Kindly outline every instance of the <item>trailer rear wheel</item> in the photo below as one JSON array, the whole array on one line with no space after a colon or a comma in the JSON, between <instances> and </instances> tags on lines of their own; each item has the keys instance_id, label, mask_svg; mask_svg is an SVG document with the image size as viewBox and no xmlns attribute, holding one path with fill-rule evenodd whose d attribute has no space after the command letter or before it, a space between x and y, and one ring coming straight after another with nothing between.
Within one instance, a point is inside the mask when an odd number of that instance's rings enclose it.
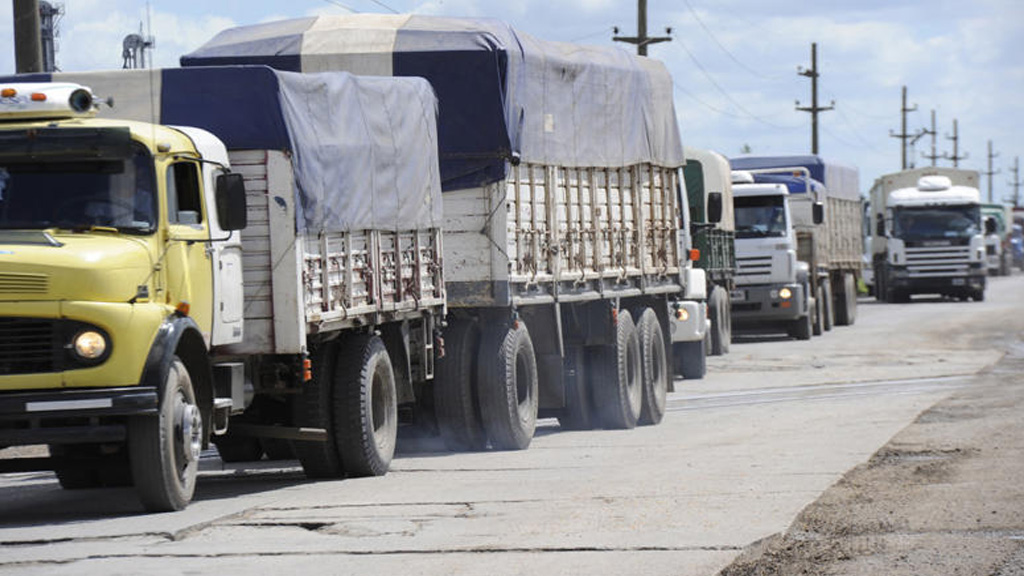
<instances>
[{"instance_id":1,"label":"trailer rear wheel","mask_svg":"<svg viewBox=\"0 0 1024 576\"><path fill-rule=\"evenodd\" d=\"M312 352L312 379L302 384L301 393L293 402L293 421L296 426L309 428L324 429L328 432L326 441L314 441L296 440L292 441L292 447L308 478L344 478L345 472L332 430L332 389L338 346L337 340L318 345Z\"/></svg>"},{"instance_id":2,"label":"trailer rear wheel","mask_svg":"<svg viewBox=\"0 0 1024 576\"><path fill-rule=\"evenodd\" d=\"M482 420L493 448L501 450L520 450L528 447L535 431L539 402L539 386L536 357L527 327L521 320L510 325L502 323L487 328L480 348L478 390Z\"/></svg>"},{"instance_id":3,"label":"trailer rear wheel","mask_svg":"<svg viewBox=\"0 0 1024 576\"><path fill-rule=\"evenodd\" d=\"M731 340L731 329L729 325L730 306L728 293L721 286L714 286L708 304L710 309L709 314L711 321L711 355L717 356L728 353Z\"/></svg>"},{"instance_id":4,"label":"trailer rear wheel","mask_svg":"<svg viewBox=\"0 0 1024 576\"><path fill-rule=\"evenodd\" d=\"M203 436L203 422L189 374L181 360L175 356L168 370L167 378L160 391L159 414L154 416L133 416L129 418L128 435L128 448L132 474L137 492L145 509L151 512L176 511L186 507L194 493Z\"/></svg>"},{"instance_id":5,"label":"trailer rear wheel","mask_svg":"<svg viewBox=\"0 0 1024 576\"><path fill-rule=\"evenodd\" d=\"M594 426L594 420L593 403L590 397L590 391L586 384L588 372L586 367L589 362L587 357L588 351L582 346L566 346L562 377L565 390L566 406L558 413L558 419L561 427L570 430L591 430Z\"/></svg>"},{"instance_id":6,"label":"trailer rear wheel","mask_svg":"<svg viewBox=\"0 0 1024 576\"><path fill-rule=\"evenodd\" d=\"M835 320L836 324L845 326L854 324L856 318L857 296L856 280L854 275L850 273L844 273L842 277L843 281L842 286L836 300Z\"/></svg>"},{"instance_id":7,"label":"trailer rear wheel","mask_svg":"<svg viewBox=\"0 0 1024 576\"><path fill-rule=\"evenodd\" d=\"M389 354L380 337L373 335L361 335L348 339L345 343L336 368L334 387L334 435L347 475L353 477L382 476L387 472L394 454L397 437L398 422L395 378Z\"/></svg>"},{"instance_id":8,"label":"trailer rear wheel","mask_svg":"<svg viewBox=\"0 0 1024 576\"><path fill-rule=\"evenodd\" d=\"M830 331L833 327L834 323L834 307L833 292L830 279L825 279L822 283L822 291L823 295L822 308L823 319L822 324L823 331Z\"/></svg>"},{"instance_id":9,"label":"trailer rear wheel","mask_svg":"<svg viewBox=\"0 0 1024 576\"><path fill-rule=\"evenodd\" d=\"M665 342L662 329L656 313L648 307L641 315L638 326L642 363L642 397L641 410L638 423L642 425L660 424L665 412L669 375Z\"/></svg>"},{"instance_id":10,"label":"trailer rear wheel","mask_svg":"<svg viewBox=\"0 0 1024 576\"><path fill-rule=\"evenodd\" d=\"M629 429L635 427L640 417L643 391L640 343L634 322L628 311L619 310L614 328L615 332L615 345L595 351L592 375L595 408L600 423L604 428L619 429Z\"/></svg>"},{"instance_id":11,"label":"trailer rear wheel","mask_svg":"<svg viewBox=\"0 0 1024 576\"><path fill-rule=\"evenodd\" d=\"M451 321L444 332L445 342L445 356L436 361L434 384L434 407L440 434L447 448L454 451L484 450L487 445L487 435L484 429L474 388L477 372L477 357L480 341L480 328L475 320L457 319Z\"/></svg>"},{"instance_id":12,"label":"trailer rear wheel","mask_svg":"<svg viewBox=\"0 0 1024 576\"><path fill-rule=\"evenodd\" d=\"M823 334L824 330L824 309L825 305L824 300L824 292L823 287L820 283L815 290L815 302L812 320L812 334L815 336L819 336Z\"/></svg>"}]
</instances>

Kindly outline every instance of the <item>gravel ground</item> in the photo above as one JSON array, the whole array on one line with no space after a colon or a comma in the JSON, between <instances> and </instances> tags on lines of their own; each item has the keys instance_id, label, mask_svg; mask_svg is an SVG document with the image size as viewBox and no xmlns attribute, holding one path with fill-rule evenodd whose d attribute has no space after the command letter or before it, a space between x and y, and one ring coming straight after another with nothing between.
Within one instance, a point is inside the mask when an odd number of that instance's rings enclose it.
<instances>
[{"instance_id":1,"label":"gravel ground","mask_svg":"<svg viewBox=\"0 0 1024 576\"><path fill-rule=\"evenodd\" d=\"M949 576L953 575L1024 576L1024 437L1024 341L1001 361L975 378L973 384L921 414L917 420L892 439L867 462L851 470L815 502L804 509L786 532L751 544L720 576L827 575Z\"/></svg>"}]
</instances>

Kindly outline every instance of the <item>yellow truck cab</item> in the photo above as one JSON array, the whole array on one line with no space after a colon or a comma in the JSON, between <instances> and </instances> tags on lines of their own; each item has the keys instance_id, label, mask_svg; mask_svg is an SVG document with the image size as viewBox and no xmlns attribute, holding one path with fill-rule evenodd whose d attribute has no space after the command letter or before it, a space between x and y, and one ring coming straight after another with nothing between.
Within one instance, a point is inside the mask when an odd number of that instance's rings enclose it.
<instances>
[{"instance_id":1,"label":"yellow truck cab","mask_svg":"<svg viewBox=\"0 0 1024 576\"><path fill-rule=\"evenodd\" d=\"M50 459L2 462L17 469L52 468L66 489L135 483L145 507L154 510L180 509L191 499L201 447L208 443L214 419L212 374L207 354L208 347L242 340L240 235L231 231L245 227L245 200L241 176L229 174L225 146L206 131L94 117L98 104L88 89L69 83L11 84L0 85L0 445L49 444Z\"/></svg>"},{"instance_id":2,"label":"yellow truck cab","mask_svg":"<svg viewBox=\"0 0 1024 576\"><path fill-rule=\"evenodd\" d=\"M63 488L134 484L144 507L151 511L181 510L192 498L201 450L214 443L223 462L255 461L263 456L297 458L311 478L385 475L395 450L400 404L404 418L426 418L446 304L442 243L435 95L422 78L362 78L339 72L311 75L280 72L254 65L206 68L69 73L46 83L0 80L0 446L49 445L49 458L0 459L0 471L54 470ZM100 108L87 85L118 103Z\"/></svg>"}]
</instances>

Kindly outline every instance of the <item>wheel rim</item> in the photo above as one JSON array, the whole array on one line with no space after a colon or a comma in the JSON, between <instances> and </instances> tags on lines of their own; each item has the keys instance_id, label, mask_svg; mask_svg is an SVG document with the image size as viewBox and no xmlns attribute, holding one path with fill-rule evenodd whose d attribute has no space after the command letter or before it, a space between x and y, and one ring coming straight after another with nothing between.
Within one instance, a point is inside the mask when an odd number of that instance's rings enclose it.
<instances>
[{"instance_id":1,"label":"wheel rim","mask_svg":"<svg viewBox=\"0 0 1024 576\"><path fill-rule=\"evenodd\" d=\"M187 467L199 460L202 446L202 417L199 409L179 392L176 398L175 444L177 449L178 467L182 477Z\"/></svg>"},{"instance_id":2,"label":"wheel rim","mask_svg":"<svg viewBox=\"0 0 1024 576\"><path fill-rule=\"evenodd\" d=\"M626 359L627 380L626 385L631 409L638 414L641 402L642 392L641 360L640 357L639 346L631 344L626 346Z\"/></svg>"},{"instance_id":3,"label":"wheel rim","mask_svg":"<svg viewBox=\"0 0 1024 576\"><path fill-rule=\"evenodd\" d=\"M529 422L532 411L530 410L532 393L531 380L529 373L529 365L524 353L520 353L516 355L515 376L515 388L517 404L517 409L519 417L522 422Z\"/></svg>"},{"instance_id":4,"label":"wheel rim","mask_svg":"<svg viewBox=\"0 0 1024 576\"><path fill-rule=\"evenodd\" d=\"M390 448L391 438L393 437L392 430L395 426L395 417L392 408L395 402L391 388L382 372L379 368L374 373L371 392L371 421L373 429L375 444L382 453Z\"/></svg>"}]
</instances>

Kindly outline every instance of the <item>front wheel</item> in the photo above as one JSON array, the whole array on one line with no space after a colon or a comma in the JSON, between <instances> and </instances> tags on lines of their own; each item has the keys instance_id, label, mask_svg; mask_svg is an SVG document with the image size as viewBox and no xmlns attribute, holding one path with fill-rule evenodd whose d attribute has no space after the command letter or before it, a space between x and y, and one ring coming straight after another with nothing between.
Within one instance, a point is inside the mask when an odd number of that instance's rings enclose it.
<instances>
[{"instance_id":1,"label":"front wheel","mask_svg":"<svg viewBox=\"0 0 1024 576\"><path fill-rule=\"evenodd\" d=\"M128 448L132 474L137 492L145 509L151 512L174 511L184 509L190 501L194 493L203 436L203 422L189 374L181 360L174 356L160 393L159 413L154 416L134 416L129 419L128 434Z\"/></svg>"}]
</instances>

